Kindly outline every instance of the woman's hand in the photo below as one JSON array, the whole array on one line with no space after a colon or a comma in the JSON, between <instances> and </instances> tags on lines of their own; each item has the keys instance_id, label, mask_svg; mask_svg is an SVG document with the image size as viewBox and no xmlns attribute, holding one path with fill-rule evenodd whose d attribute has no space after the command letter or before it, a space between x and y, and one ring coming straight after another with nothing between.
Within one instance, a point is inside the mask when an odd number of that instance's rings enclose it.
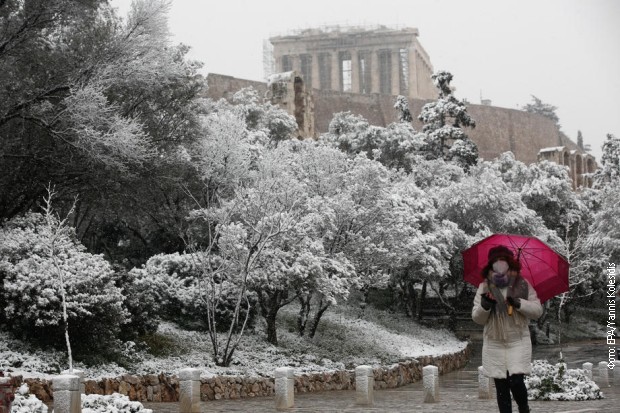
<instances>
[{"instance_id":1,"label":"woman's hand","mask_svg":"<svg viewBox=\"0 0 620 413\"><path fill-rule=\"evenodd\" d=\"M518 309L520 308L521 304L521 299L519 298L515 298L511 296L508 296L507 298L507 302L514 307Z\"/></svg>"},{"instance_id":2,"label":"woman's hand","mask_svg":"<svg viewBox=\"0 0 620 413\"><path fill-rule=\"evenodd\" d=\"M496 300L491 298L488 294L485 294L481 295L481 307L487 311L489 310L497 304Z\"/></svg>"}]
</instances>

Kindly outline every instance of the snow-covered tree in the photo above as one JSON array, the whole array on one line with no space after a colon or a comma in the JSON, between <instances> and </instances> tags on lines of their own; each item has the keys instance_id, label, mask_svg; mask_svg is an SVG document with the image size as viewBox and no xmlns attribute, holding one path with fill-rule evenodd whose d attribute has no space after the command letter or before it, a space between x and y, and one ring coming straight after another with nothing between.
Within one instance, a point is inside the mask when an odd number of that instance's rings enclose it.
<instances>
[{"instance_id":1,"label":"snow-covered tree","mask_svg":"<svg viewBox=\"0 0 620 413\"><path fill-rule=\"evenodd\" d=\"M601 168L595 172L595 197L596 209L590 229L587 244L591 248L590 252L595 256L601 265L607 262L618 262L620 258L620 231L617 224L617 215L620 210L618 187L620 180L620 139L609 133L602 149Z\"/></svg>"},{"instance_id":2,"label":"snow-covered tree","mask_svg":"<svg viewBox=\"0 0 620 413\"><path fill-rule=\"evenodd\" d=\"M556 247L562 245L558 237L546 228L541 218L524 204L519 193L512 191L502 179L499 172L489 168L483 164L472 168L468 176L440 190L436 195L439 217L454 222L466 233L479 239L492 233L510 233L534 235Z\"/></svg>"},{"instance_id":3,"label":"snow-covered tree","mask_svg":"<svg viewBox=\"0 0 620 413\"><path fill-rule=\"evenodd\" d=\"M111 267L101 256L88 253L75 237L75 233L66 221L57 219L49 204L43 214L29 213L5 222L0 232L0 278L4 281L1 289L2 319L12 321L7 324L12 330L33 340L58 347L64 345L68 336L73 337L72 348L81 357L95 353L110 354L122 324L128 321L129 315L123 307L122 289L115 285L115 277ZM68 331L65 336L65 324L68 323Z\"/></svg>"},{"instance_id":4,"label":"snow-covered tree","mask_svg":"<svg viewBox=\"0 0 620 413\"><path fill-rule=\"evenodd\" d=\"M238 287L233 278L222 272L215 273L217 269L225 268L220 256L198 253L189 253L157 254L151 257L144 266L132 269L129 274L139 279L148 279L150 283L150 298L155 300L161 317L192 329L207 330L213 328L218 333L226 332L233 317L238 291ZM255 308L256 300L254 296L248 296L251 306L247 326L252 327L256 313ZM208 310L207 305L209 301L206 297L217 296L217 301ZM209 311L214 311L214 317L215 323L210 324ZM242 318L246 316L246 309L242 309ZM215 277L205 278L216 273Z\"/></svg>"},{"instance_id":5,"label":"snow-covered tree","mask_svg":"<svg viewBox=\"0 0 620 413\"><path fill-rule=\"evenodd\" d=\"M440 158L448 160L453 160L463 167L468 168L476 163L478 158L478 152L477 147L463 131L463 127L475 127L475 122L468 114L465 102L456 98L450 85L453 75L446 71L438 71L431 76L440 93L437 101L425 104L418 118L425 125L422 131L426 133L426 143L425 152L431 159Z\"/></svg>"},{"instance_id":6,"label":"snow-covered tree","mask_svg":"<svg viewBox=\"0 0 620 413\"><path fill-rule=\"evenodd\" d=\"M594 173L594 186L598 188L605 187L603 186L617 184L620 180L620 138L618 138L612 134L608 134L602 148L601 164L599 169Z\"/></svg>"},{"instance_id":7,"label":"snow-covered tree","mask_svg":"<svg viewBox=\"0 0 620 413\"><path fill-rule=\"evenodd\" d=\"M197 262L202 273L201 295L206 307L206 317L213 348L213 358L218 365L229 365L247 325L251 304L248 297L253 287L259 292L261 287L270 288L271 280L262 278L261 266L268 270L281 257L279 252L303 218L306 197L303 185L295 179L288 164L275 155L276 151L272 149L263 154L249 172L249 179L234 184L228 197L220 196L209 206L194 211L190 214L193 234L204 233L201 237L188 239L188 248L203 258ZM217 335L215 326L220 323L216 308L221 299L221 290L216 285L220 279L225 279L235 286L234 309L224 339ZM213 256L219 257L218 265L212 265Z\"/></svg>"},{"instance_id":8,"label":"snow-covered tree","mask_svg":"<svg viewBox=\"0 0 620 413\"><path fill-rule=\"evenodd\" d=\"M297 128L297 124L295 118L279 107L275 106L268 102L261 102L257 91L252 87L248 87L240 90L233 95L232 102L234 106L234 111L238 113L245 119L248 129L257 133L262 133L267 136L268 140L276 144L281 141L292 138Z\"/></svg>"},{"instance_id":9,"label":"snow-covered tree","mask_svg":"<svg viewBox=\"0 0 620 413\"><path fill-rule=\"evenodd\" d=\"M415 131L410 123L406 122L393 123L384 128L371 125L362 116L354 115L349 112L341 112L336 114L330 123L328 133L321 136L318 140L354 156L363 152L369 159L375 159L390 168L397 169L401 168L407 171L411 171L411 158L425 145L424 134Z\"/></svg>"},{"instance_id":10,"label":"snow-covered tree","mask_svg":"<svg viewBox=\"0 0 620 413\"><path fill-rule=\"evenodd\" d=\"M204 137L197 142L192 149L193 162L203 183L207 201L209 205L217 199L226 199L231 197L235 188L250 179L250 168L260 154L261 145L252 144L250 135L243 118L231 111L220 111L204 117Z\"/></svg>"},{"instance_id":11,"label":"snow-covered tree","mask_svg":"<svg viewBox=\"0 0 620 413\"><path fill-rule=\"evenodd\" d=\"M75 195L79 195L72 222L80 239L92 252L105 252L109 258L122 260L130 251L144 260L156 249L176 250L182 245L177 233L188 202L182 191L174 189L179 181L196 181L189 175L187 162L178 162L183 151L179 144L191 143L200 133L199 115L204 113L203 99L197 97L204 88L204 79L197 71L200 65L186 59L188 47L173 45L166 21L169 1L135 1L126 20L119 17L107 2L94 0L77 1L4 2L1 10L0 56L0 141L4 153L0 168L0 218L7 219L30 210L44 194L43 184L49 182L57 188L56 208L63 213L69 210Z\"/></svg>"},{"instance_id":12,"label":"snow-covered tree","mask_svg":"<svg viewBox=\"0 0 620 413\"><path fill-rule=\"evenodd\" d=\"M600 209L594 213L592 225L591 225L587 243L591 247L590 252L597 258L600 265L610 262L620 262L620 230L618 227L617 222L620 211L620 195L616 187L607 186L598 194L601 200Z\"/></svg>"},{"instance_id":13,"label":"snow-covered tree","mask_svg":"<svg viewBox=\"0 0 620 413\"><path fill-rule=\"evenodd\" d=\"M347 298L357 278L354 267L343 253L330 251L323 241L321 201L327 196L334 194L346 165L346 156L336 150L310 142L297 142L293 141L281 145L276 149L265 154L264 162L283 168L290 185L299 185L303 192L298 198L301 215L294 227L272 243L259 260L256 269L249 278L251 289L257 293L261 312L267 324L267 338L272 344L277 344L275 323L278 310L294 300L308 295L318 297L331 305Z\"/></svg>"},{"instance_id":14,"label":"snow-covered tree","mask_svg":"<svg viewBox=\"0 0 620 413\"><path fill-rule=\"evenodd\" d=\"M408 100L405 96L399 95L396 100L394 107L398 112L399 116L399 121L408 123L413 121L413 118L409 108L409 104Z\"/></svg>"},{"instance_id":15,"label":"snow-covered tree","mask_svg":"<svg viewBox=\"0 0 620 413\"><path fill-rule=\"evenodd\" d=\"M512 191L520 194L521 198L527 207L535 211L543 220L547 228L557 231L559 237L564 239L566 232L580 221L583 215L587 213L586 208L572 189L572 183L568 173L568 168L550 161L543 161L529 165L517 160L511 152L505 152L496 160L484 163L485 167L492 168L500 172L502 179Z\"/></svg>"}]
</instances>

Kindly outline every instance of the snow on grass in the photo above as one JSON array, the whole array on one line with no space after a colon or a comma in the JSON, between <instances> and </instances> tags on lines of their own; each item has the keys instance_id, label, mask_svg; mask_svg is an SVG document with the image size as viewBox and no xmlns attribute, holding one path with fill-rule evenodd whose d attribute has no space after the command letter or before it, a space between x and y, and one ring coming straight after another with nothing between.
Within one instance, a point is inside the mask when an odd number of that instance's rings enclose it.
<instances>
[{"instance_id":1,"label":"snow on grass","mask_svg":"<svg viewBox=\"0 0 620 413\"><path fill-rule=\"evenodd\" d=\"M184 330L172 323L162 322L157 332L157 338L165 345L158 356L134 348L131 352L132 365L125 368L113 363L95 366L87 366L81 363L75 363L75 367L84 371L87 379L96 379L107 377L116 377L123 374L177 374L180 369L190 367L201 369L203 377L214 375L238 375L271 377L277 367L293 367L296 374L351 369L360 364L389 365L405 359L457 352L465 348L467 343L459 340L449 331L426 328L401 315L367 309L362 317L358 310L344 306L332 308L325 313L314 338L300 337L295 328L298 309L292 305L282 309L278 317L278 347L266 342L262 321L244 336L229 367L216 366L211 357L211 344L207 333ZM66 368L66 362L62 352L33 351L22 343L5 333L0 333L0 361L0 370L31 377L44 377Z\"/></svg>"},{"instance_id":2,"label":"snow on grass","mask_svg":"<svg viewBox=\"0 0 620 413\"><path fill-rule=\"evenodd\" d=\"M333 313L329 313L324 316L323 322L331 322L345 331L345 338L349 341L359 342L372 347L374 352L379 352L392 359L406 359L424 356L433 356L457 352L465 348L466 342L458 341L453 334L445 329L435 330L422 327L408 319L403 323L397 324L397 320L392 321L392 325L399 325L403 330L392 330L387 326L376 324L380 321L371 321L362 319L344 318Z\"/></svg>"}]
</instances>

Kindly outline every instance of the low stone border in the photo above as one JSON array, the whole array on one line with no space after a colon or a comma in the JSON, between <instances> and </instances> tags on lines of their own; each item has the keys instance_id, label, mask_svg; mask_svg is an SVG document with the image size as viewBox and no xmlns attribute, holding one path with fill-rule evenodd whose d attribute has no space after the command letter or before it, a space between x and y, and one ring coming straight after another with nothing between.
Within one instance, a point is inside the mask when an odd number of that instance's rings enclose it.
<instances>
[{"instance_id":1,"label":"low stone border","mask_svg":"<svg viewBox=\"0 0 620 413\"><path fill-rule=\"evenodd\" d=\"M144 376L126 375L110 379L94 380L85 380L85 394L109 395L116 392L128 396L132 401L151 402L175 402L179 400L179 378L175 375L169 376L161 374ZM469 342L465 349L455 353L438 356L425 356L412 360L405 360L395 364L374 369L374 390L399 387L421 380L423 367L429 365L437 366L440 375L464 367L470 357L472 346ZM201 401L272 396L276 393L274 377L268 378L235 376L215 376L211 378L202 378L200 387ZM305 373L295 377L295 392L300 393L333 390L355 390L355 373L353 369L329 372ZM23 381L29 385L31 394L48 404L53 398L50 380L28 378L24 380L20 375L16 379L19 386Z\"/></svg>"}]
</instances>

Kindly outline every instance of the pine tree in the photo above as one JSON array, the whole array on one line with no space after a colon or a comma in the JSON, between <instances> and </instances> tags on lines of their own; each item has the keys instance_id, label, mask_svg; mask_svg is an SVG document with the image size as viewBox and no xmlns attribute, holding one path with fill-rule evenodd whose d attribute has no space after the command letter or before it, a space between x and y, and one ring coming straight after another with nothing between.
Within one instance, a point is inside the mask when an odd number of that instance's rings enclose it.
<instances>
[{"instance_id":1,"label":"pine tree","mask_svg":"<svg viewBox=\"0 0 620 413\"><path fill-rule=\"evenodd\" d=\"M579 130L578 129L577 139L577 143L578 147L582 150L586 150L584 148L582 132Z\"/></svg>"},{"instance_id":2,"label":"pine tree","mask_svg":"<svg viewBox=\"0 0 620 413\"><path fill-rule=\"evenodd\" d=\"M423 131L426 135L427 146L426 151L429 158L441 158L454 161L466 168L476 163L478 158L478 148L463 131L462 127L475 127L475 122L469 115L464 101L456 98L450 85L453 75L446 71L439 71L431 76L439 92L438 101L425 104L418 118L424 123Z\"/></svg>"},{"instance_id":3,"label":"pine tree","mask_svg":"<svg viewBox=\"0 0 620 413\"><path fill-rule=\"evenodd\" d=\"M594 175L594 186L599 187L610 186L617 183L620 178L620 138L615 137L613 134L607 134L607 138L602 147L601 168L596 171Z\"/></svg>"},{"instance_id":4,"label":"pine tree","mask_svg":"<svg viewBox=\"0 0 620 413\"><path fill-rule=\"evenodd\" d=\"M537 97L531 94L533 102L523 106L523 110L527 112L532 113L538 114L547 118L555 122L556 126L560 129L559 118L556 113L557 107L543 102Z\"/></svg>"},{"instance_id":5,"label":"pine tree","mask_svg":"<svg viewBox=\"0 0 620 413\"><path fill-rule=\"evenodd\" d=\"M399 95L396 100L394 107L398 111L399 117L399 121L408 123L412 121L413 119L409 108L409 104L407 99L405 96Z\"/></svg>"}]
</instances>

